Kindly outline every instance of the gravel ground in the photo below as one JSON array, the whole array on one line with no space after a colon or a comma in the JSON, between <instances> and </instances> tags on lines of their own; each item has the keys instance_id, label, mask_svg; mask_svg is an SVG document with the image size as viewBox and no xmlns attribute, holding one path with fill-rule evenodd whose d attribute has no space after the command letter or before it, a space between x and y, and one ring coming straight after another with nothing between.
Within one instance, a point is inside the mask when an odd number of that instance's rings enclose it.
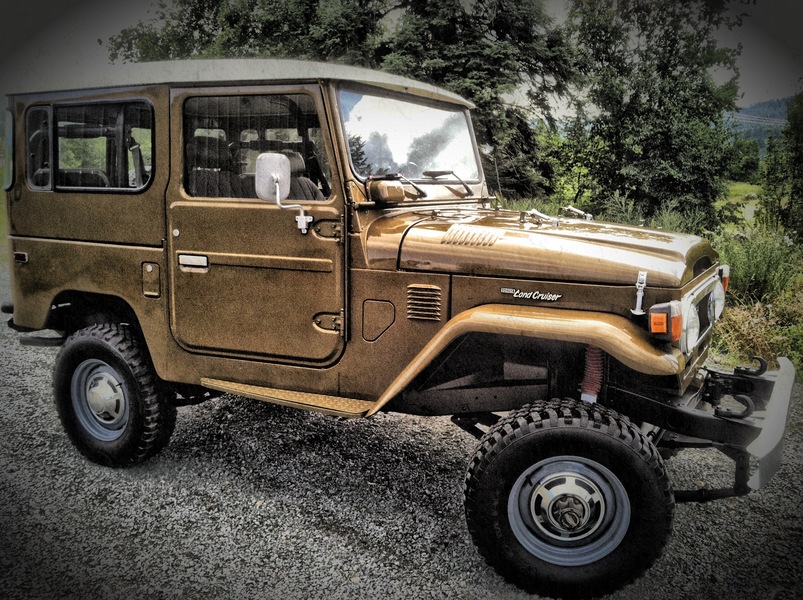
<instances>
[{"instance_id":1,"label":"gravel ground","mask_svg":"<svg viewBox=\"0 0 803 600\"><path fill-rule=\"evenodd\" d=\"M472 545L463 518L461 489L465 468L476 441L444 418L428 419L383 414L369 420L351 421L225 396L200 406L180 408L176 431L166 450L146 464L127 470L106 469L84 460L71 446L60 427L52 401L51 372L56 350L19 346L14 333L2 325L0 339L0 598L482 598L529 598L487 567ZM794 599L803 596L803 389L796 385L782 468L770 485L752 496L677 507L674 533L662 557L644 577L611 598L627 599L662 598ZM668 463L677 488L692 488L704 482L715 487L727 483L732 464L714 451L687 451ZM9 300L7 272L0 263L0 299Z\"/></svg>"}]
</instances>

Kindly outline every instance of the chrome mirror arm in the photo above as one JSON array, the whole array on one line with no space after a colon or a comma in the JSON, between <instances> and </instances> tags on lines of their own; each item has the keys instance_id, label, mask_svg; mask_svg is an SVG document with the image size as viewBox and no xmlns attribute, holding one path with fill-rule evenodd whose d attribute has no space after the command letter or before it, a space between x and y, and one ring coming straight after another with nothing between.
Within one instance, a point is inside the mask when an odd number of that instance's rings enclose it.
<instances>
[{"instance_id":1,"label":"chrome mirror arm","mask_svg":"<svg viewBox=\"0 0 803 600\"><path fill-rule=\"evenodd\" d=\"M303 208L300 204L292 204L288 205L282 204L280 186L280 175L277 173L273 173L272 176L275 182L276 192L276 205L281 209L293 210L298 209L299 213L295 218L298 228L302 234L307 234L309 226L313 222L313 217L306 214Z\"/></svg>"}]
</instances>

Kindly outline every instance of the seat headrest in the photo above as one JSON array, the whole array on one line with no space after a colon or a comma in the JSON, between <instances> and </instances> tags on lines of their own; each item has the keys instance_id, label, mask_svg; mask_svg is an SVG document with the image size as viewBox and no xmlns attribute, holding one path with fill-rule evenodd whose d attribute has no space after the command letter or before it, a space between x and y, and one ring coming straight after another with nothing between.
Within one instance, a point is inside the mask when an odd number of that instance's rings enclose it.
<instances>
[{"instance_id":1,"label":"seat headrest","mask_svg":"<svg viewBox=\"0 0 803 600\"><path fill-rule=\"evenodd\" d=\"M291 150L283 150L282 153L287 156L290 162L291 171L291 175L295 177L302 175L305 171L305 163L301 153Z\"/></svg>"},{"instance_id":2,"label":"seat headrest","mask_svg":"<svg viewBox=\"0 0 803 600\"><path fill-rule=\"evenodd\" d=\"M233 159L230 150L226 141L218 138L206 136L196 136L187 144L187 159L191 167L198 168L232 170L234 165Z\"/></svg>"}]
</instances>

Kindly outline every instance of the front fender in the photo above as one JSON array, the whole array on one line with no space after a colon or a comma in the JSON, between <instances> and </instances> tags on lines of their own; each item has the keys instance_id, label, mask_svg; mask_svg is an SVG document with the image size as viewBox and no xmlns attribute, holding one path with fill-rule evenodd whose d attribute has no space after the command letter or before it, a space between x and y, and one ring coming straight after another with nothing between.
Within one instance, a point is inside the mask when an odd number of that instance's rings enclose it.
<instances>
[{"instance_id":1,"label":"front fender","mask_svg":"<svg viewBox=\"0 0 803 600\"><path fill-rule=\"evenodd\" d=\"M448 345L461 336L471 333L485 333L527 337L592 345L598 347L631 369L644 374L658 376L680 376L685 368L685 359L678 349L673 349L671 353L667 353L653 345L647 332L622 316L607 313L549 308L492 304L472 308L453 317L430 341L396 378L368 412L367 417L375 413L406 388Z\"/></svg>"}]
</instances>

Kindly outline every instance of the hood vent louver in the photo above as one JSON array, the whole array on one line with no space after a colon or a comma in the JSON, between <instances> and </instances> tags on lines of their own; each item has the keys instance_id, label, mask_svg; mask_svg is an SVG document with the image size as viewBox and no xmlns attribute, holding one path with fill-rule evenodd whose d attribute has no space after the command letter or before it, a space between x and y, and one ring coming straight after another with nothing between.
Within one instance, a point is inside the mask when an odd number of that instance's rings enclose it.
<instances>
[{"instance_id":1,"label":"hood vent louver","mask_svg":"<svg viewBox=\"0 0 803 600\"><path fill-rule=\"evenodd\" d=\"M418 284L412 284L407 287L407 318L413 320L425 320L440 321L442 310L442 292L440 287L432 285Z\"/></svg>"},{"instance_id":2,"label":"hood vent louver","mask_svg":"<svg viewBox=\"0 0 803 600\"><path fill-rule=\"evenodd\" d=\"M482 247L483 246L492 246L498 241L500 234L496 229L474 225L467 225L455 224L448 229L441 242L443 244L452 245Z\"/></svg>"}]
</instances>

